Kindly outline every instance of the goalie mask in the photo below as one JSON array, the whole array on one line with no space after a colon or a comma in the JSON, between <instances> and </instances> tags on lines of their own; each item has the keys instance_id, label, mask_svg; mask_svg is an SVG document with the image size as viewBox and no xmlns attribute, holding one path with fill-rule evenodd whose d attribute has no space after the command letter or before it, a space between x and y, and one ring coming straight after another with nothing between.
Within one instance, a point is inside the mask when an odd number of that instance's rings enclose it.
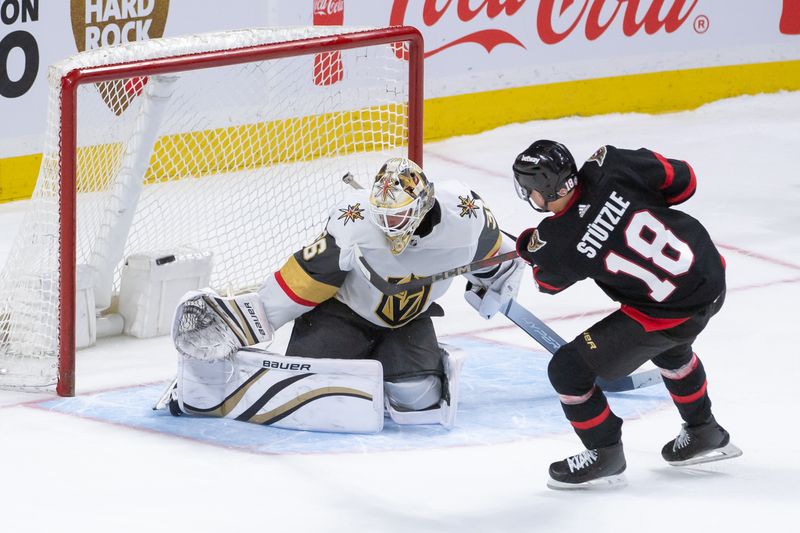
<instances>
[{"instance_id":1,"label":"goalie mask","mask_svg":"<svg viewBox=\"0 0 800 533\"><path fill-rule=\"evenodd\" d=\"M385 234L390 244L391 252L395 255L402 253L408 245L412 235L434 203L434 188L418 165L406 158L392 158L387 161L377 173L370 192L369 203L370 218Z\"/></svg>"}]
</instances>

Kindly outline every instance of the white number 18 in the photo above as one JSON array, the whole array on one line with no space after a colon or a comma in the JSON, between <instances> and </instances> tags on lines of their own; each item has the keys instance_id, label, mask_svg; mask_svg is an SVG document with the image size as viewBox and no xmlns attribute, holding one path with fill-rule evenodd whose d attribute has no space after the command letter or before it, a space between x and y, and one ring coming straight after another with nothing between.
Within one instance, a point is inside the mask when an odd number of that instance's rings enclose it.
<instances>
[{"instance_id":1,"label":"white number 18","mask_svg":"<svg viewBox=\"0 0 800 533\"><path fill-rule=\"evenodd\" d=\"M640 211L634 215L625 231L626 244L644 258L650 260L673 277L677 277L689 271L694 259L694 255L690 247L680 239L648 211ZM667 279L661 279L651 271L611 251L604 261L609 272L627 274L643 281L650 289L649 297L658 302L662 302L676 289L676 285ZM646 238L643 233L646 228L652 235L652 239Z\"/></svg>"}]
</instances>

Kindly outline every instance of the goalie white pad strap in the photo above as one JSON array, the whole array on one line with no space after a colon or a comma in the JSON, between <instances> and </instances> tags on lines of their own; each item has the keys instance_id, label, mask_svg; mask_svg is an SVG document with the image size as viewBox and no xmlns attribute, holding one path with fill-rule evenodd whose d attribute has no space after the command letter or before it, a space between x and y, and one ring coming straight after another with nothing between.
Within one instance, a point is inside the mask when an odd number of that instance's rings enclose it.
<instances>
[{"instance_id":1,"label":"goalie white pad strap","mask_svg":"<svg viewBox=\"0 0 800 533\"><path fill-rule=\"evenodd\" d=\"M247 348L237 352L234 358L214 361L203 361L184 356L179 358L178 385L178 401L182 412L192 415L227 418L288 429L331 432L374 433L382 431L384 416L383 391L383 373L381 363L373 360L353 360L289 357L254 348Z\"/></svg>"},{"instance_id":2,"label":"goalie white pad strap","mask_svg":"<svg viewBox=\"0 0 800 533\"><path fill-rule=\"evenodd\" d=\"M448 398L441 399L438 407L419 411L397 411L387 399L385 402L387 413L394 422L399 425L410 425L439 424L448 430L454 426L458 407L460 375L466 355L463 351L449 347L445 350L443 346L443 362L448 388Z\"/></svg>"}]
</instances>

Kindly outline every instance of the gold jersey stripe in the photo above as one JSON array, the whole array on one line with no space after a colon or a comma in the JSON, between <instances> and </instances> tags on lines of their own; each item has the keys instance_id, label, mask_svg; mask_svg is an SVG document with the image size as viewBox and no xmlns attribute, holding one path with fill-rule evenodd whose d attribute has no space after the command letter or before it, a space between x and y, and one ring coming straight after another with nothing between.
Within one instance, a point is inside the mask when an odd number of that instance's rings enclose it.
<instances>
[{"instance_id":1,"label":"gold jersey stripe","mask_svg":"<svg viewBox=\"0 0 800 533\"><path fill-rule=\"evenodd\" d=\"M306 272L300 265L294 255L290 257L279 272L284 283L283 288L292 292L288 296L293 300L297 301L297 298L304 301L318 304L333 297L338 290L338 287L321 282L315 279Z\"/></svg>"}]
</instances>

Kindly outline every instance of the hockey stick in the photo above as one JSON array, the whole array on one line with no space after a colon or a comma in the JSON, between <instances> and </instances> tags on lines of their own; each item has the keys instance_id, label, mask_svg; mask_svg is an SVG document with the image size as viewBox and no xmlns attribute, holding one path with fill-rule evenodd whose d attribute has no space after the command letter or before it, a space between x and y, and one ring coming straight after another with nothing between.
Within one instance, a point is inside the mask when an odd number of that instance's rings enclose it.
<instances>
[{"instance_id":1,"label":"hockey stick","mask_svg":"<svg viewBox=\"0 0 800 533\"><path fill-rule=\"evenodd\" d=\"M405 283L392 283L386 280L370 266L356 244L355 249L359 268L368 281L383 294L391 296L410 290L416 290L431 284L477 270L483 269L518 257L516 251L505 253L450 269L431 275L413 279Z\"/></svg>"},{"instance_id":2,"label":"hockey stick","mask_svg":"<svg viewBox=\"0 0 800 533\"><path fill-rule=\"evenodd\" d=\"M552 354L567 342L550 328L540 319L513 299L499 310L513 322ZM660 370L656 368L634 373L618 379L610 381L597 377L597 383L600 388L609 392L623 392L651 386L662 382ZM477 299L475 304L472 300L468 300L473 307L480 303Z\"/></svg>"},{"instance_id":3,"label":"hockey stick","mask_svg":"<svg viewBox=\"0 0 800 533\"><path fill-rule=\"evenodd\" d=\"M398 284L388 282L368 264L357 244L354 248L360 270L370 283L382 293L389 296L410 290L415 290L432 283L515 259L518 255L516 251L510 252L457 267L432 275L414 279L406 283ZM500 311L513 322L552 354L567 342L528 310L511 299ZM609 382L598 377L597 382L602 389L611 392L628 391L657 384L662 381L661 374L657 368L632 374ZM357 190L363 188L349 172L341 180ZM470 304L477 309L481 301L467 298ZM502 232L516 242L517 237L504 231Z\"/></svg>"}]
</instances>

